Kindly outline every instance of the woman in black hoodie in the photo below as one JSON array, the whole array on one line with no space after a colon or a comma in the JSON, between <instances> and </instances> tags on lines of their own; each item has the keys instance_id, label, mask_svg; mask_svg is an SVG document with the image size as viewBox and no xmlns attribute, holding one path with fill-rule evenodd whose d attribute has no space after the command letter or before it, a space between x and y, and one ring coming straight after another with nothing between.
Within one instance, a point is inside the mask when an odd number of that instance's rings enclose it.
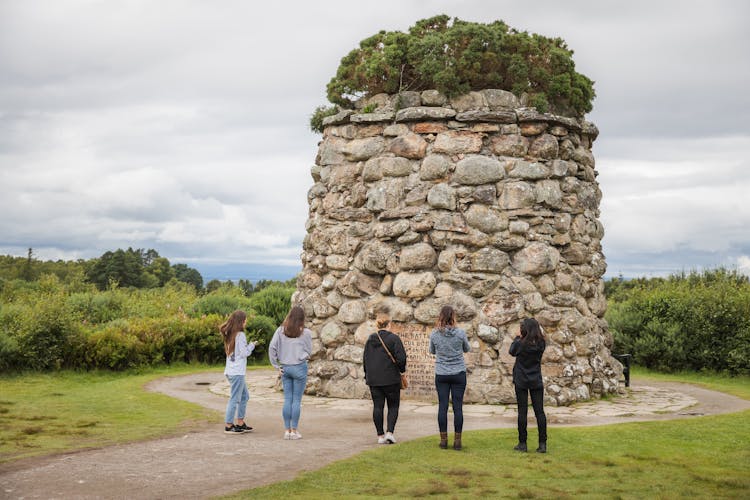
<instances>
[{"instance_id":1,"label":"woman in black hoodie","mask_svg":"<svg viewBox=\"0 0 750 500\"><path fill-rule=\"evenodd\" d=\"M513 370L513 378L518 408L518 430L519 442L513 449L523 452L527 452L527 422L528 398L530 394L539 434L539 445L536 451L540 453L546 453L547 430L546 416L543 407L543 396L544 390L541 369L541 359L546 346L544 335L538 322L532 318L526 318L522 323L520 329L520 335L515 338L510 347L510 354L516 358Z\"/></svg>"},{"instance_id":2,"label":"woman in black hoodie","mask_svg":"<svg viewBox=\"0 0 750 500\"><path fill-rule=\"evenodd\" d=\"M401 378L400 374L406 371L406 354L401 339L395 334L386 329L391 321L387 312L379 312L376 317L376 324L379 331L370 335L365 345L363 356L363 365L366 382L370 388L373 404L373 420L377 431L379 444L392 444L396 442L393 434L398 416L400 402ZM387 427L387 433L383 428L384 405L386 401L388 406Z\"/></svg>"}]
</instances>

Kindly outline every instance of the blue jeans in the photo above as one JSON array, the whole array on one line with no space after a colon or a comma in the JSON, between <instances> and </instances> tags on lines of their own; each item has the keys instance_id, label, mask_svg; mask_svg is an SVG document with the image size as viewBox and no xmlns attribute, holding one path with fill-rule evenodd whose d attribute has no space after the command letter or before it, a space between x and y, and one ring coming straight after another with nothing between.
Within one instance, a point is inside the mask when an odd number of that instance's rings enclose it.
<instances>
[{"instance_id":1,"label":"blue jeans","mask_svg":"<svg viewBox=\"0 0 750 500\"><path fill-rule=\"evenodd\" d=\"M301 400L306 384L308 369L307 361L296 365L283 365L282 385L284 394L284 403L282 413L284 424L286 429L297 429L301 411Z\"/></svg>"},{"instance_id":2,"label":"blue jeans","mask_svg":"<svg viewBox=\"0 0 750 500\"><path fill-rule=\"evenodd\" d=\"M249 399L249 392L246 383L245 375L235 375L233 376L227 376L231 389L230 398L227 406L225 418L225 423L234 423L235 413L238 419L244 419L246 412L247 403Z\"/></svg>"},{"instance_id":3,"label":"blue jeans","mask_svg":"<svg viewBox=\"0 0 750 500\"><path fill-rule=\"evenodd\" d=\"M440 432L447 432L447 416L449 397L452 401L453 412L454 416L454 432L461 433L463 425L463 414L462 410L463 398L466 387L466 372L461 372L457 374L445 375L435 375L435 382L438 395L438 423Z\"/></svg>"}]
</instances>

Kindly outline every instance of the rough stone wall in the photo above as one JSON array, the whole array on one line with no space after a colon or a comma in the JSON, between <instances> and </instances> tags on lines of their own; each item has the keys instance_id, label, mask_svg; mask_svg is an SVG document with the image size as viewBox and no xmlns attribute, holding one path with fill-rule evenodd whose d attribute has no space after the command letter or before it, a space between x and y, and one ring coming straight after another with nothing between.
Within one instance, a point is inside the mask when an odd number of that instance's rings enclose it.
<instances>
[{"instance_id":1,"label":"rough stone wall","mask_svg":"<svg viewBox=\"0 0 750 500\"><path fill-rule=\"evenodd\" d=\"M408 338L407 350L417 383L411 396L432 398L426 339L443 304L452 304L473 348L466 357L468 368L467 402L514 403L511 373L514 359L507 352L523 318L533 316L543 325L549 341L542 364L548 401L553 404L565 404L616 391L622 367L609 353L612 340L603 317L606 306L601 277L606 267L600 244L603 233L598 207L601 198L591 146L599 130L584 120L539 113L523 106L513 94L499 90L484 90L448 100L437 91L404 92L396 96L381 94L359 104L359 110L345 111L327 119L312 175L315 182L308 193L309 215L302 259L304 268L293 300L304 307L315 339L307 392L325 395L358 398L368 396L361 363L364 342L374 330L373 313L381 304L389 307L399 333Z\"/></svg>"}]
</instances>

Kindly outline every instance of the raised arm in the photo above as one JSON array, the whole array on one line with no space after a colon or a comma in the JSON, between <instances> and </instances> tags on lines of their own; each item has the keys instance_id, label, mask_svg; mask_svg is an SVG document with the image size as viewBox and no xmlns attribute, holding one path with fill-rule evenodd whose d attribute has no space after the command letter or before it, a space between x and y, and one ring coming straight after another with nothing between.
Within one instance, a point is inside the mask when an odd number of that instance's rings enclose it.
<instances>
[{"instance_id":1,"label":"raised arm","mask_svg":"<svg viewBox=\"0 0 750 500\"><path fill-rule=\"evenodd\" d=\"M522 345L520 336L517 336L513 341L510 347L509 352L512 356L516 356L520 353Z\"/></svg>"},{"instance_id":2,"label":"raised arm","mask_svg":"<svg viewBox=\"0 0 750 500\"><path fill-rule=\"evenodd\" d=\"M253 351L255 347L255 342L248 343L244 332L240 332L236 337L235 350L238 356L246 358L250 356Z\"/></svg>"}]
</instances>

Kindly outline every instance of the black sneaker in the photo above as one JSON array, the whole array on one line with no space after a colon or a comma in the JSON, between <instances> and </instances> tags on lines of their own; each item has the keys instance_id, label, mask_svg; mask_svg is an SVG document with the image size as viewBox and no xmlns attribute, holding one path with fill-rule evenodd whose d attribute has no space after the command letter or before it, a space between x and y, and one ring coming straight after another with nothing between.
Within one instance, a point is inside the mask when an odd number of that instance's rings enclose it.
<instances>
[{"instance_id":1,"label":"black sneaker","mask_svg":"<svg viewBox=\"0 0 750 500\"><path fill-rule=\"evenodd\" d=\"M235 425L229 425L231 426L226 426L224 430L224 433L229 434L239 434L244 432L243 430Z\"/></svg>"},{"instance_id":2,"label":"black sneaker","mask_svg":"<svg viewBox=\"0 0 750 500\"><path fill-rule=\"evenodd\" d=\"M239 430L246 433L248 432L252 432L253 430L253 428L249 426L248 427L246 423L244 423L240 425L235 425L234 427Z\"/></svg>"}]
</instances>

